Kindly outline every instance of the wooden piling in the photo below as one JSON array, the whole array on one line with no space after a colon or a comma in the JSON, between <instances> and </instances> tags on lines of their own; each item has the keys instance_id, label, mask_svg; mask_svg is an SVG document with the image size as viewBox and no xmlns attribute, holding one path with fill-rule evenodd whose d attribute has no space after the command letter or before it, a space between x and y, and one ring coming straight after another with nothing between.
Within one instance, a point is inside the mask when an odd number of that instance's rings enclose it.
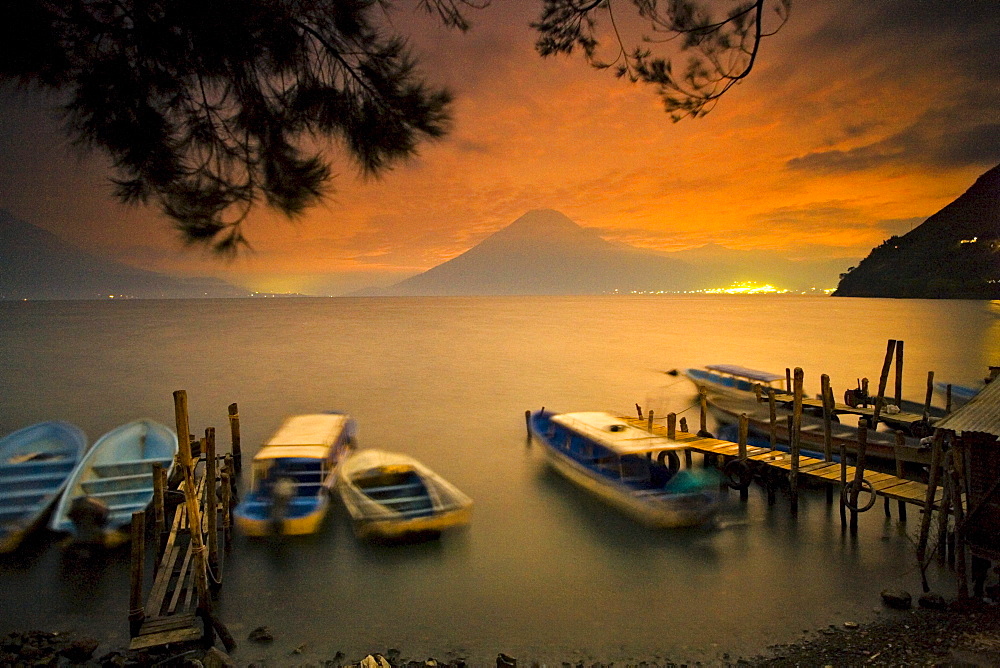
<instances>
[{"instance_id":1,"label":"wooden piling","mask_svg":"<svg viewBox=\"0 0 1000 668\"><path fill-rule=\"evenodd\" d=\"M231 403L228 408L228 412L231 434L231 454L232 452L236 473L240 472L242 467L241 439L240 428L240 421L237 403Z\"/></svg>"},{"instance_id":2,"label":"wooden piling","mask_svg":"<svg viewBox=\"0 0 1000 668\"><path fill-rule=\"evenodd\" d=\"M680 431L687 433L688 432L687 423L686 417L681 417L679 421L679 427Z\"/></svg>"},{"instance_id":3,"label":"wooden piling","mask_svg":"<svg viewBox=\"0 0 1000 668\"><path fill-rule=\"evenodd\" d=\"M129 608L128 618L130 631L130 637L135 637L139 632L145 617L142 599L144 578L145 544L145 511L137 511L132 514L131 527L131 562Z\"/></svg>"},{"instance_id":4,"label":"wooden piling","mask_svg":"<svg viewBox=\"0 0 1000 668\"><path fill-rule=\"evenodd\" d=\"M671 412L672 413L668 413L666 423L667 437L671 439L676 439L676 425L677 417L675 413Z\"/></svg>"},{"instance_id":5,"label":"wooden piling","mask_svg":"<svg viewBox=\"0 0 1000 668\"><path fill-rule=\"evenodd\" d=\"M946 387L946 406L945 410L948 415L952 412L952 385L948 384Z\"/></svg>"},{"instance_id":6,"label":"wooden piling","mask_svg":"<svg viewBox=\"0 0 1000 668\"><path fill-rule=\"evenodd\" d=\"M207 567L204 544L202 540L201 520L194 476L194 464L192 460L190 439L180 438L178 455L183 477L189 530L191 538L194 567L193 577L195 581L198 598L198 607L207 620L211 618L211 599L207 579ZM189 434L188 403L186 391L178 390L174 392L175 418L178 434Z\"/></svg>"},{"instance_id":7,"label":"wooden piling","mask_svg":"<svg viewBox=\"0 0 1000 668\"><path fill-rule=\"evenodd\" d=\"M821 393L823 405L824 446L824 457L825 461L832 461L832 421L834 404L832 400L833 396L829 377L826 373L821 376Z\"/></svg>"},{"instance_id":8,"label":"wooden piling","mask_svg":"<svg viewBox=\"0 0 1000 668\"><path fill-rule=\"evenodd\" d=\"M796 367L794 371L794 387L792 424L789 436L791 457L790 484L792 492L791 501L791 509L793 516L797 515L798 509L798 475L799 471L803 396L804 374L802 368Z\"/></svg>"},{"instance_id":9,"label":"wooden piling","mask_svg":"<svg viewBox=\"0 0 1000 668\"><path fill-rule=\"evenodd\" d=\"M953 444L951 452L954 462L951 475L952 487L952 504L955 517L955 565L958 588L957 595L960 600L969 598L968 580L966 566L967 559L965 546L964 511L962 503L962 491L965 486L964 479L963 446L957 442Z\"/></svg>"},{"instance_id":10,"label":"wooden piling","mask_svg":"<svg viewBox=\"0 0 1000 668\"><path fill-rule=\"evenodd\" d=\"M902 383L903 379L904 343L901 339L896 342L895 359L895 402L896 406L901 408L902 404Z\"/></svg>"},{"instance_id":11,"label":"wooden piling","mask_svg":"<svg viewBox=\"0 0 1000 668\"><path fill-rule=\"evenodd\" d=\"M942 448L945 431L937 429L932 440L931 462L929 472L929 477L921 520L921 525L917 548L918 563L921 569L922 584L925 592L930 591L925 572L927 564L926 555L926 549L929 537L929 532L942 462Z\"/></svg>"},{"instance_id":12,"label":"wooden piling","mask_svg":"<svg viewBox=\"0 0 1000 668\"><path fill-rule=\"evenodd\" d=\"M525 410L525 415L526 435L529 440L531 437L531 410Z\"/></svg>"},{"instance_id":13,"label":"wooden piling","mask_svg":"<svg viewBox=\"0 0 1000 668\"><path fill-rule=\"evenodd\" d=\"M650 409L647 413L647 430L651 433L653 432L654 418L654 411Z\"/></svg>"},{"instance_id":14,"label":"wooden piling","mask_svg":"<svg viewBox=\"0 0 1000 668\"><path fill-rule=\"evenodd\" d=\"M738 453L739 459L743 466L748 466L747 462L748 456L747 448L748 428L748 419L745 413L740 414L738 428ZM740 500L744 502L748 501L748 487L744 487L740 489Z\"/></svg>"},{"instance_id":15,"label":"wooden piling","mask_svg":"<svg viewBox=\"0 0 1000 668\"><path fill-rule=\"evenodd\" d=\"M703 437L708 434L707 427L707 391L705 387L700 387L699 390L700 416L700 429L698 435Z\"/></svg>"},{"instance_id":16,"label":"wooden piling","mask_svg":"<svg viewBox=\"0 0 1000 668\"><path fill-rule=\"evenodd\" d=\"M165 508L165 472L160 462L154 462L152 466L154 523L157 540L157 561L163 552L168 533L166 525Z\"/></svg>"},{"instance_id":17,"label":"wooden piling","mask_svg":"<svg viewBox=\"0 0 1000 668\"><path fill-rule=\"evenodd\" d=\"M221 477L222 506L223 514L223 532L225 543L225 548L227 552L231 549L231 518L230 499L231 493L230 484L230 473L227 466Z\"/></svg>"},{"instance_id":18,"label":"wooden piling","mask_svg":"<svg viewBox=\"0 0 1000 668\"><path fill-rule=\"evenodd\" d=\"M843 492L847 484L847 462L846 439L841 438L839 452L840 460L840 486L841 490L840 501L840 515L842 530L847 527L847 520L845 499L846 495Z\"/></svg>"},{"instance_id":19,"label":"wooden piling","mask_svg":"<svg viewBox=\"0 0 1000 668\"><path fill-rule=\"evenodd\" d=\"M768 394L770 428L769 432L770 442L770 449L775 450L777 446L777 416L775 394L774 389L769 387L767 392Z\"/></svg>"},{"instance_id":20,"label":"wooden piling","mask_svg":"<svg viewBox=\"0 0 1000 668\"><path fill-rule=\"evenodd\" d=\"M858 442L854 478L852 482L849 494L851 515L850 522L850 529L853 535L857 531L858 513L857 507L859 497L864 479L864 470L866 454L868 422L863 418L858 421Z\"/></svg>"},{"instance_id":21,"label":"wooden piling","mask_svg":"<svg viewBox=\"0 0 1000 668\"><path fill-rule=\"evenodd\" d=\"M218 521L216 487L217 483L216 437L214 427L208 427L205 432L206 478L205 492L206 496L205 504L206 512L208 543L208 568L215 575L209 584L221 585L221 580L218 576L219 570L218 537Z\"/></svg>"},{"instance_id":22,"label":"wooden piling","mask_svg":"<svg viewBox=\"0 0 1000 668\"><path fill-rule=\"evenodd\" d=\"M897 345L897 340L890 339L888 342L886 353L879 381L879 387L870 428L876 430L878 426L880 414L884 406L885 391L894 351Z\"/></svg>"},{"instance_id":23,"label":"wooden piling","mask_svg":"<svg viewBox=\"0 0 1000 668\"><path fill-rule=\"evenodd\" d=\"M924 406L922 416L925 423L929 421L933 391L934 375L934 371L929 371L928 374L925 398Z\"/></svg>"},{"instance_id":24,"label":"wooden piling","mask_svg":"<svg viewBox=\"0 0 1000 668\"><path fill-rule=\"evenodd\" d=\"M786 381L786 392L791 393L793 392L792 373L791 369L786 367L785 371Z\"/></svg>"},{"instance_id":25,"label":"wooden piling","mask_svg":"<svg viewBox=\"0 0 1000 668\"><path fill-rule=\"evenodd\" d=\"M906 503L900 498L897 503L898 514L900 522L905 522L907 518L906 515ZM905 433L898 429L895 434L897 453L900 449L905 447ZM896 460L896 476L902 480L905 476L904 463L897 455Z\"/></svg>"}]
</instances>

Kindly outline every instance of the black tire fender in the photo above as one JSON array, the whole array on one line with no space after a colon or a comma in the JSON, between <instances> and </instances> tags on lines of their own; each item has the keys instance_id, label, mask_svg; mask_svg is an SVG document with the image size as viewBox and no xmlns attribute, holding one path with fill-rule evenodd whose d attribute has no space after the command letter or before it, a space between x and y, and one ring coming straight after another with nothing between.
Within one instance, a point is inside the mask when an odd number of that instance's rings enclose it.
<instances>
[{"instance_id":1,"label":"black tire fender","mask_svg":"<svg viewBox=\"0 0 1000 668\"><path fill-rule=\"evenodd\" d=\"M723 473L726 483L731 489L742 490L747 489L753 480L753 472L749 464L745 461L738 459L734 459L724 465Z\"/></svg>"},{"instance_id":2,"label":"black tire fender","mask_svg":"<svg viewBox=\"0 0 1000 668\"><path fill-rule=\"evenodd\" d=\"M680 469L680 459L676 452L672 450L663 450L657 456L657 461L661 466L665 466L672 475Z\"/></svg>"},{"instance_id":3,"label":"black tire fender","mask_svg":"<svg viewBox=\"0 0 1000 668\"><path fill-rule=\"evenodd\" d=\"M862 478L860 482L859 497L866 492L869 496L867 502L862 505L854 506L851 502L851 494L856 484L855 480L848 483L842 488L841 496L844 505L850 509L857 512L864 512L870 509L874 506L876 499L876 493L871 483L866 479Z\"/></svg>"}]
</instances>

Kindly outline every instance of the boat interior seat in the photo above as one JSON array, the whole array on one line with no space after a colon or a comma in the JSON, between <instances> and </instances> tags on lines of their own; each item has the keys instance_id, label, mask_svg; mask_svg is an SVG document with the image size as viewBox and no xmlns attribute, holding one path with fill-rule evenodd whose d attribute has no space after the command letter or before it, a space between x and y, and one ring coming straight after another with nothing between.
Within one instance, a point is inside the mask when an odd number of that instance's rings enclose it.
<instances>
[{"instance_id":1,"label":"boat interior seat","mask_svg":"<svg viewBox=\"0 0 1000 668\"><path fill-rule=\"evenodd\" d=\"M415 518L413 517L428 516L434 514L434 509L430 506L405 510L398 510L399 514L408 517Z\"/></svg>"},{"instance_id":2,"label":"boat interior seat","mask_svg":"<svg viewBox=\"0 0 1000 668\"><path fill-rule=\"evenodd\" d=\"M29 461L16 464L0 464L0 476L10 473L16 473L19 477L23 475L42 474L54 471L65 471L70 470L75 467L75 460L68 458L47 460Z\"/></svg>"},{"instance_id":3,"label":"boat interior seat","mask_svg":"<svg viewBox=\"0 0 1000 668\"><path fill-rule=\"evenodd\" d=\"M399 492L406 490L417 490L422 487L422 483L418 481L412 481L414 482L368 487L361 488L367 495L375 494L379 494Z\"/></svg>"},{"instance_id":4,"label":"boat interior seat","mask_svg":"<svg viewBox=\"0 0 1000 668\"><path fill-rule=\"evenodd\" d=\"M153 463L157 461L162 464L165 468L169 466L173 459L168 458L159 460L141 460L121 461L103 464L97 464L93 466L93 470L99 475L103 477L113 477L135 475L151 472Z\"/></svg>"},{"instance_id":5,"label":"boat interior seat","mask_svg":"<svg viewBox=\"0 0 1000 668\"><path fill-rule=\"evenodd\" d=\"M398 497L393 497L377 499L378 502L384 505L403 505L409 503L421 502L421 501L429 503L429 498L425 495L418 495L420 496Z\"/></svg>"},{"instance_id":6,"label":"boat interior seat","mask_svg":"<svg viewBox=\"0 0 1000 668\"><path fill-rule=\"evenodd\" d=\"M135 489L151 489L152 481L152 474L151 470L149 472L131 475L113 476L103 477L81 482L81 486L86 494L90 495L94 495L109 491L115 491Z\"/></svg>"},{"instance_id":7,"label":"boat interior seat","mask_svg":"<svg viewBox=\"0 0 1000 668\"><path fill-rule=\"evenodd\" d=\"M8 506L0 505L0 518L7 516L17 517L23 514L27 511L34 509L36 505L32 504L25 504ZM0 531L2 531L1 527Z\"/></svg>"},{"instance_id":8,"label":"boat interior seat","mask_svg":"<svg viewBox=\"0 0 1000 668\"><path fill-rule=\"evenodd\" d=\"M39 474L27 476L20 476L3 481L2 484L5 491L13 491L26 488L31 489L37 488L38 484L48 482L60 484L66 479L65 473L50 473L44 474Z\"/></svg>"},{"instance_id":9,"label":"boat interior seat","mask_svg":"<svg viewBox=\"0 0 1000 668\"><path fill-rule=\"evenodd\" d=\"M36 501L56 491L59 486L53 485L51 489L38 489L37 487L25 490L5 490L0 493L0 503L17 500L23 502L28 499L33 499Z\"/></svg>"}]
</instances>

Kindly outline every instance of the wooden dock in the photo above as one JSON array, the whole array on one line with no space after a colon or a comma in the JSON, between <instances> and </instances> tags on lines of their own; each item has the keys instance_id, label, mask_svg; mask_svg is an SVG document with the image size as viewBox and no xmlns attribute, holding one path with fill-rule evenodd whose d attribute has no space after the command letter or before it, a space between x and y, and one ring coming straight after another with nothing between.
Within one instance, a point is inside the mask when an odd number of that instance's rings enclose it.
<instances>
[{"instance_id":1,"label":"wooden dock","mask_svg":"<svg viewBox=\"0 0 1000 668\"><path fill-rule=\"evenodd\" d=\"M133 520L132 580L129 613L131 640L129 649L134 650L199 640L219 634L229 650L234 643L224 625L212 615L212 591L222 585L222 564L218 554L220 541L228 548L230 535L231 481L235 480L235 459L232 455L216 456L215 429L210 427L200 442L200 455L193 459L190 438L183 438L175 465L184 476L177 489L185 499L175 507L168 532L164 506L165 474L157 468L154 472L154 509L160 542L155 576L146 601L142 605L142 593L145 533L145 513L136 513ZM179 434L188 434L186 393L177 390L175 398ZM238 422L234 422L234 447L238 432ZM234 414L234 403L230 408L230 416ZM219 499L216 493L220 488L222 493Z\"/></svg>"},{"instance_id":2,"label":"wooden dock","mask_svg":"<svg viewBox=\"0 0 1000 668\"><path fill-rule=\"evenodd\" d=\"M918 505L922 508L926 502L927 484L872 470L863 470L863 476L872 486L876 495L885 498ZM740 444L701 436L677 430L674 435L674 440L683 443L692 450L707 456L721 456L727 462L740 457ZM840 463L799 455L798 474L822 483L838 486L842 484L842 468ZM746 445L746 461L784 472L792 470L792 457L790 453L763 447ZM641 429L649 429L648 420L624 415L623 420ZM652 424L652 434L667 437L667 428L659 424ZM857 471L856 467L847 465L845 480L849 483L854 480ZM943 493L938 489L935 496L935 503L941 499Z\"/></svg>"}]
</instances>

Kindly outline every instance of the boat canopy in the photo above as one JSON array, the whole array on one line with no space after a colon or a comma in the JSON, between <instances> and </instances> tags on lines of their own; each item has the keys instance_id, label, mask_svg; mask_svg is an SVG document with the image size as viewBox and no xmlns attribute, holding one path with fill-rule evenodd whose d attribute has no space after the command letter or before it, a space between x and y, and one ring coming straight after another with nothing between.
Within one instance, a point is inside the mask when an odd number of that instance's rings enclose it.
<instances>
[{"instance_id":1,"label":"boat canopy","mask_svg":"<svg viewBox=\"0 0 1000 668\"><path fill-rule=\"evenodd\" d=\"M620 456L686 448L684 444L662 436L658 436L636 427L607 412L579 412L554 415L551 421L562 426L571 431L600 444Z\"/></svg>"},{"instance_id":2,"label":"boat canopy","mask_svg":"<svg viewBox=\"0 0 1000 668\"><path fill-rule=\"evenodd\" d=\"M738 365L726 364L716 364L714 365L706 365L706 369L754 380L768 383L786 378L785 376L768 372L746 368Z\"/></svg>"},{"instance_id":3,"label":"boat canopy","mask_svg":"<svg viewBox=\"0 0 1000 668\"><path fill-rule=\"evenodd\" d=\"M340 438L350 419L346 414L323 413L292 416L288 418L255 456L255 459L296 458L307 458L322 459L329 456L330 449Z\"/></svg>"}]
</instances>

